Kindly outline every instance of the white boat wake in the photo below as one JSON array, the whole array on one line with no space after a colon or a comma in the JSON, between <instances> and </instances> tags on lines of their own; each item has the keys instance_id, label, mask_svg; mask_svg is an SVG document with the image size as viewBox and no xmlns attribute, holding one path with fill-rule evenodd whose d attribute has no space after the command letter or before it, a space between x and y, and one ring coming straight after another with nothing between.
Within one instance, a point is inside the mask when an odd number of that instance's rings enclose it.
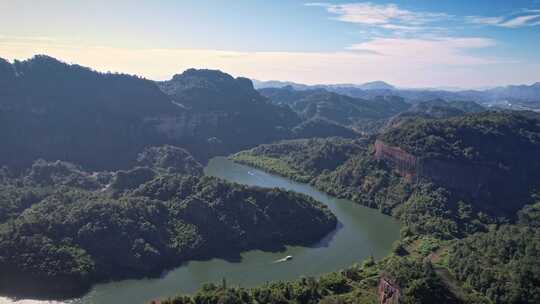
<instances>
[{"instance_id":1,"label":"white boat wake","mask_svg":"<svg viewBox=\"0 0 540 304\"><path fill-rule=\"evenodd\" d=\"M278 263L285 262L292 260L293 257L289 255L290 256L287 256L285 257L274 261L274 263Z\"/></svg>"}]
</instances>

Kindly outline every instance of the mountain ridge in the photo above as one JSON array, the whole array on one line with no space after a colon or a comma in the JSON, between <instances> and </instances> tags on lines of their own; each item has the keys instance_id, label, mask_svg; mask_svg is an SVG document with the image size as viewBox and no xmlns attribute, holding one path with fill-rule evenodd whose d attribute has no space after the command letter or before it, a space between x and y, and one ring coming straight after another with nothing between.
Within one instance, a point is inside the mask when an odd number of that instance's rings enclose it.
<instances>
[{"instance_id":1,"label":"mountain ridge","mask_svg":"<svg viewBox=\"0 0 540 304\"><path fill-rule=\"evenodd\" d=\"M387 96L392 95L401 97L412 103L434 99L443 99L447 101L456 100L466 100L478 102L487 105L495 105L513 108L511 102L520 103L518 109L526 109L531 106L535 109L540 110L540 82L536 82L532 84L510 85L484 89L462 89L456 88L451 90L447 90L439 88L400 88L389 85L382 81L369 82L362 85L342 84L310 85L289 82L269 81L265 87L264 82L255 85L256 89L273 88L271 87L281 88L289 85L298 90L324 89L353 97L368 99L381 95ZM372 83L381 83L384 85L379 85L371 86Z\"/></svg>"},{"instance_id":2,"label":"mountain ridge","mask_svg":"<svg viewBox=\"0 0 540 304\"><path fill-rule=\"evenodd\" d=\"M101 73L79 65L65 63L47 55L37 55L28 60L10 63L5 60L0 61L0 85L0 132L7 148L0 151L1 164L19 167L28 167L36 158L70 161L95 170L128 168L133 164L138 153L148 146L171 144L188 149L198 160L204 162L215 155L225 155L262 143L296 136L292 129L305 121L289 108L272 104L258 93L249 79L241 77L235 78L221 71L189 69L167 81L156 82L136 76L117 73ZM343 127L333 128L335 135L350 133ZM310 132L318 131L327 134L322 125L317 129L312 121Z\"/></svg>"}]
</instances>

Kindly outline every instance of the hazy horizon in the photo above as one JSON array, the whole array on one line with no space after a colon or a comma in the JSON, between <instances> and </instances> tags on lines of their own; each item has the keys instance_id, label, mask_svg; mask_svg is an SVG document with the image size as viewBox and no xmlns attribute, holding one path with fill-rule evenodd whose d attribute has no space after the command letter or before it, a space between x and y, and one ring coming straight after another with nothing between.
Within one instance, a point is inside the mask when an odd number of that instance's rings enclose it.
<instances>
[{"instance_id":1,"label":"hazy horizon","mask_svg":"<svg viewBox=\"0 0 540 304\"><path fill-rule=\"evenodd\" d=\"M536 52L540 47L540 1L439 1L426 3L422 1L329 1L322 3L295 1L266 2L262 1L188 1L180 3L173 1L143 1L136 6L126 1L93 1L89 3L82 1L42 1L26 2L0 1L0 9L8 13L0 22L0 58L24 60L36 54L45 54L69 63L76 63L99 71L124 72L155 80L165 80L189 68L219 69L232 75L265 81L269 80L290 81L305 84L358 84L375 81L385 81L397 87L416 88L452 87L465 89L536 83L540 80L540 59Z\"/></svg>"}]
</instances>

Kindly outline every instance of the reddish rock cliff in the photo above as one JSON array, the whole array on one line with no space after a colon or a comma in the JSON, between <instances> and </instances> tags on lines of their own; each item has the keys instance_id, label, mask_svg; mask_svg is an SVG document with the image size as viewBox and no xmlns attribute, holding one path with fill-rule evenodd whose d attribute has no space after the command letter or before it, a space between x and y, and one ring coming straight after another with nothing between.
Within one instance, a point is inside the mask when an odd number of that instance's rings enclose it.
<instances>
[{"instance_id":1,"label":"reddish rock cliff","mask_svg":"<svg viewBox=\"0 0 540 304\"><path fill-rule=\"evenodd\" d=\"M413 155L398 147L390 146L379 140L376 140L375 145L375 158L381 160L385 160L389 161L394 164L399 173L407 179L410 183L416 181L417 173L417 158Z\"/></svg>"},{"instance_id":2,"label":"reddish rock cliff","mask_svg":"<svg viewBox=\"0 0 540 304\"><path fill-rule=\"evenodd\" d=\"M378 290L379 296L379 304L399 304L400 290L397 284L384 275L381 275L379 282Z\"/></svg>"},{"instance_id":3,"label":"reddish rock cliff","mask_svg":"<svg viewBox=\"0 0 540 304\"><path fill-rule=\"evenodd\" d=\"M390 162L403 177L409 182L414 183L421 179L427 179L446 188L457 190L461 193L474 199L482 199L490 202L489 206L484 206L489 209L498 210L508 209L509 212L517 207L505 202L516 195L506 186L511 177L510 172L503 167L496 164L469 162L455 160L428 158L411 154L401 148L389 145L380 140L376 140L375 145L375 158Z\"/></svg>"}]
</instances>

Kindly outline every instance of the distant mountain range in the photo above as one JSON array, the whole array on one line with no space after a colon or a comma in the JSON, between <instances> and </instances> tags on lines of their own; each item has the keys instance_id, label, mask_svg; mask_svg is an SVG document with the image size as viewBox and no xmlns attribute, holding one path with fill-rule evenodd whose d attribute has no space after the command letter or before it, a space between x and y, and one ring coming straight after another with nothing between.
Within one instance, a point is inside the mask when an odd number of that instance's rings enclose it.
<instances>
[{"instance_id":1,"label":"distant mountain range","mask_svg":"<svg viewBox=\"0 0 540 304\"><path fill-rule=\"evenodd\" d=\"M413 103L438 99L449 101L454 101L458 100L467 101L473 101L488 106L494 106L513 109L524 110L540 110L540 81L530 85L512 85L481 90L467 90L428 88L423 89L407 88L398 88L392 85L382 81L377 81L360 84L306 85L292 82L274 81L261 81L253 80L254 85L256 89L269 88L280 88L289 86L297 90L301 90L324 89L333 92L358 98L368 99L372 99L377 96L398 96L403 98L408 102Z\"/></svg>"},{"instance_id":2,"label":"distant mountain range","mask_svg":"<svg viewBox=\"0 0 540 304\"><path fill-rule=\"evenodd\" d=\"M269 88L259 89L260 94L266 97L273 103L277 105L287 105L301 117L305 119L309 119L320 118L353 128L361 132L372 133L378 130L389 118L406 110L412 105L405 102L402 98L395 96L378 96L371 99L365 99L352 97L344 94L339 94L329 90L321 88L305 90L295 90L292 86L288 86L281 88Z\"/></svg>"},{"instance_id":3,"label":"distant mountain range","mask_svg":"<svg viewBox=\"0 0 540 304\"><path fill-rule=\"evenodd\" d=\"M289 85L281 88L267 88L259 89L259 93L273 103L277 105L289 107L304 119L322 119L352 128L362 133L377 133L386 128L399 125L405 121L418 118L433 119L453 117L488 110L476 102L470 101L435 99L411 103L405 102L404 98L394 95L383 95L371 96L365 99L337 93L329 88L322 88L299 90Z\"/></svg>"},{"instance_id":4,"label":"distant mountain range","mask_svg":"<svg viewBox=\"0 0 540 304\"><path fill-rule=\"evenodd\" d=\"M274 80L268 81L261 81L252 79L253 84L256 89L269 88L281 88L289 86L297 90L303 90L321 88L327 89L330 88L356 88L366 90L371 90L375 89L382 90L393 90L397 88L383 81L377 81L369 82L361 84L352 84L348 83L344 84L312 85L309 85L286 81L278 81Z\"/></svg>"}]
</instances>

